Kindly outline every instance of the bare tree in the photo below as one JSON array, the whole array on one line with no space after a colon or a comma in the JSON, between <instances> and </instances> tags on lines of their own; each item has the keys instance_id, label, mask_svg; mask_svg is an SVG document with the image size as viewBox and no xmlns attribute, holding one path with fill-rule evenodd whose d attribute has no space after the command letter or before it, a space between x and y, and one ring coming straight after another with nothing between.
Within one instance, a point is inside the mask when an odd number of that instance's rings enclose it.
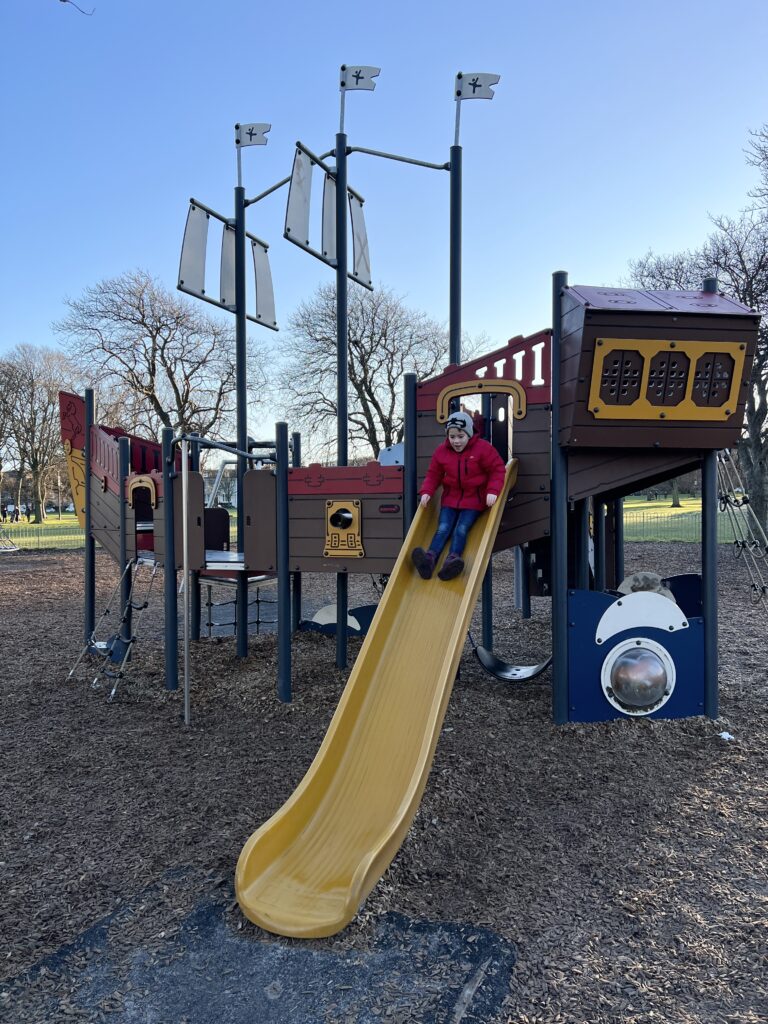
<instances>
[{"instance_id":1,"label":"bare tree","mask_svg":"<svg viewBox=\"0 0 768 1024\"><path fill-rule=\"evenodd\" d=\"M753 207L736 218L722 217L711 218L715 230L699 249L663 256L650 252L630 265L633 282L645 288L699 289L704 276L715 274L723 290L756 311L764 314L768 313L768 212ZM744 429L738 448L750 499L761 522L765 523L768 513L768 325L764 320L759 331L757 349L751 375L751 385L746 404Z\"/></svg>"},{"instance_id":2,"label":"bare tree","mask_svg":"<svg viewBox=\"0 0 768 1024\"><path fill-rule=\"evenodd\" d=\"M414 371L420 378L432 375L449 362L446 330L425 314L408 308L398 296L386 289L370 292L355 288L349 292L348 325L349 429L351 453L378 457L380 450L403 440L403 374ZM289 319L289 337L285 346L280 391L289 420L309 433L311 451L331 454L335 438L337 410L336 298L334 285L322 285L310 300L303 302Z\"/></svg>"},{"instance_id":3,"label":"bare tree","mask_svg":"<svg viewBox=\"0 0 768 1024\"><path fill-rule=\"evenodd\" d=\"M167 291L145 271L136 270L87 288L80 299L68 301L69 314L54 327L69 342L72 357L85 380L105 393L119 394L121 414L120 425L157 435L161 427L219 438L230 431L236 396L235 344L233 330L201 312L199 306ZM251 394L262 393L266 384L264 352L249 338L247 375Z\"/></svg>"},{"instance_id":4,"label":"bare tree","mask_svg":"<svg viewBox=\"0 0 768 1024\"><path fill-rule=\"evenodd\" d=\"M756 205L762 208L768 207L768 124L764 124L761 128L750 133L751 139L747 152L747 162L752 166L756 167L760 172L760 182L749 192L750 196L756 200Z\"/></svg>"},{"instance_id":5,"label":"bare tree","mask_svg":"<svg viewBox=\"0 0 768 1024\"><path fill-rule=\"evenodd\" d=\"M7 448L18 467L20 482L27 470L31 476L33 520L40 523L45 517L44 505L47 476L61 454L58 392L72 386L72 367L62 353L41 347L22 345L0 362L0 419L4 422L7 433Z\"/></svg>"}]
</instances>

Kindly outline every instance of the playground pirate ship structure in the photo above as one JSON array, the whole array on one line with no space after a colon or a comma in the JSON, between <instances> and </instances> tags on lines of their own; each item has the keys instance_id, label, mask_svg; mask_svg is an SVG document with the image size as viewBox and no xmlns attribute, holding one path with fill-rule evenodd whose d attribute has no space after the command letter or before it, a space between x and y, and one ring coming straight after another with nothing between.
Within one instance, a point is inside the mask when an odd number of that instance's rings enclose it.
<instances>
[{"instance_id":1,"label":"playground pirate ship structure","mask_svg":"<svg viewBox=\"0 0 768 1024\"><path fill-rule=\"evenodd\" d=\"M165 569L172 586L166 590L166 647L166 686L177 686L176 575L185 568L196 588L207 573L249 578L278 577L284 610L281 642L290 644L290 631L299 623L301 573L392 573L416 509L416 493L453 402L481 397L486 433L504 456L517 459L517 479L501 515L493 551L515 548L522 604L532 594L546 594L553 599L553 713L556 721L609 719L623 716L716 714L716 619L714 551L710 536L716 502L716 452L734 445L740 432L759 320L752 310L713 290L661 292L569 286L556 287L554 327L529 337L513 337L504 347L420 382L410 375L405 380L406 433L401 465L295 466L284 423L258 452L271 468L248 470L243 479L244 520L242 550L231 547L228 510L205 505L203 478L190 458L184 500L179 439L166 438L164 445L89 421L86 399L68 393L61 396L62 435L78 514L89 535L122 567L139 557ZM701 575L666 581L675 602L651 594L616 595L623 576L621 500L625 495L699 467L703 470L705 523ZM285 700L290 697L290 680L278 688Z\"/></svg>"}]
</instances>

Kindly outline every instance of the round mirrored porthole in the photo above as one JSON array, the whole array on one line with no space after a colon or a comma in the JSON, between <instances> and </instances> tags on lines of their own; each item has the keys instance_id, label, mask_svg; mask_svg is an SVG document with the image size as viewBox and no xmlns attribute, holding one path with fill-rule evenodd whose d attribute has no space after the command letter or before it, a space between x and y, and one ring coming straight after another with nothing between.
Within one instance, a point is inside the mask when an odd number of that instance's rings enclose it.
<instances>
[{"instance_id":1,"label":"round mirrored porthole","mask_svg":"<svg viewBox=\"0 0 768 1024\"><path fill-rule=\"evenodd\" d=\"M606 656L601 671L601 684L605 697L614 708L623 714L631 716L646 716L661 708L669 699L674 689L676 678L675 665L668 651L658 643L645 637L633 637L618 644Z\"/></svg>"}]
</instances>

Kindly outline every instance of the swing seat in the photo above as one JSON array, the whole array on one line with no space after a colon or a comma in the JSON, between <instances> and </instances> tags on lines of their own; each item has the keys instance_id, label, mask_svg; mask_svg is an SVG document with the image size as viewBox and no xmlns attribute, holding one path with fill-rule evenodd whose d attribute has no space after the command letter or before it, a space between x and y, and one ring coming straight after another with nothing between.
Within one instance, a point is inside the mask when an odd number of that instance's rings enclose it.
<instances>
[{"instance_id":1,"label":"swing seat","mask_svg":"<svg viewBox=\"0 0 768 1024\"><path fill-rule=\"evenodd\" d=\"M552 664L552 655L540 664L528 666L515 666L504 661L482 646L476 646L475 653L483 668L491 674L502 681L515 682L531 680L542 674Z\"/></svg>"}]
</instances>

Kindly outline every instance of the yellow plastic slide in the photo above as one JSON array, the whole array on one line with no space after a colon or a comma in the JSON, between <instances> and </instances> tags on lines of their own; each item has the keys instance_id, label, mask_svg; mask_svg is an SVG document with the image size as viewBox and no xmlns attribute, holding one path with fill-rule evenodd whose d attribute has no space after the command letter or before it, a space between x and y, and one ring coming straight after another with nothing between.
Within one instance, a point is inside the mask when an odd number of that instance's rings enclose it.
<instances>
[{"instance_id":1,"label":"yellow plastic slide","mask_svg":"<svg viewBox=\"0 0 768 1024\"><path fill-rule=\"evenodd\" d=\"M417 512L325 738L308 772L286 803L247 840L236 868L236 896L244 914L255 923L276 934L306 938L333 935L348 924L391 862L404 839L423 794L468 629L510 487L517 477L517 460L511 460L501 497L470 531L465 554L465 573L450 582L420 579L409 557L413 546L427 546L435 529L439 505L437 497Z\"/></svg>"}]
</instances>

